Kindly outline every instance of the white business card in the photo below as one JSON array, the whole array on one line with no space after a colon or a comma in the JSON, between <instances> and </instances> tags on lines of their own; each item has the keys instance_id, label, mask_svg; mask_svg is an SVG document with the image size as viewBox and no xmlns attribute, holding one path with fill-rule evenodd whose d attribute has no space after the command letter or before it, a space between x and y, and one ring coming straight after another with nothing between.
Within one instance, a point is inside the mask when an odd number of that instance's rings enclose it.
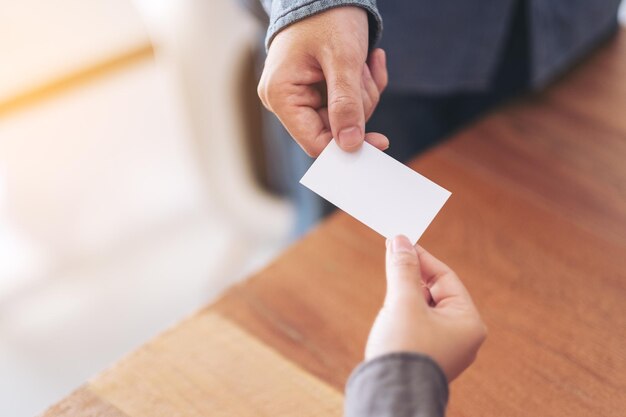
<instances>
[{"instance_id":1,"label":"white business card","mask_svg":"<svg viewBox=\"0 0 626 417\"><path fill-rule=\"evenodd\" d=\"M407 236L411 242L415 244L450 196L450 192L369 144L365 142L361 148L354 152L344 152L333 139L315 161L299 182L385 237L390 238L400 234Z\"/></svg>"}]
</instances>

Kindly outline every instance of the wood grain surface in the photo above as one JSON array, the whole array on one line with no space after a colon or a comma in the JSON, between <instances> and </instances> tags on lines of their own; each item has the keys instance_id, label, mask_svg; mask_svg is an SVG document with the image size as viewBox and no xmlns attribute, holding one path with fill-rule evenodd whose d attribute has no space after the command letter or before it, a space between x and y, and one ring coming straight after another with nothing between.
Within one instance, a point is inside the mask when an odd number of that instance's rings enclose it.
<instances>
[{"instance_id":1,"label":"wood grain surface","mask_svg":"<svg viewBox=\"0 0 626 417\"><path fill-rule=\"evenodd\" d=\"M626 405L626 37L623 29L618 36L544 93L525 97L500 109L412 162L411 167L452 191L452 197L419 242L455 269L468 287L489 328L489 336L475 364L452 385L448 416L623 416ZM366 337L384 294L384 239L345 214L338 212L249 280L231 289L223 298L191 319L192 324L217 312L239 328L302 369L339 390L362 357ZM206 365L210 344L215 348L225 341L205 342L210 336L186 322L182 324L185 337L175 343L167 332L47 412L46 417L89 415L88 407L101 407L112 416L121 408L128 417L148 415L186 415L159 411L169 395L157 393L176 388L181 407L200 407L217 392L210 389L213 383L200 375L180 385L167 378L150 377L156 391L149 394L137 388L126 392L129 372L159 375L174 361L185 372L211 371ZM154 345L167 346L168 362L141 359L153 355ZM258 387L261 396L285 383L276 379L277 387L267 384ZM137 408L125 409L118 399L131 396ZM225 373L231 365L235 373L236 363L219 365ZM304 397L302 411L313 405ZM261 364L249 372L266 372ZM82 401L85 409L70 412ZM292 393L285 389L286 401L292 401ZM322 395L327 398L337 401L335 394Z\"/></svg>"},{"instance_id":2,"label":"wood grain surface","mask_svg":"<svg viewBox=\"0 0 626 417\"><path fill-rule=\"evenodd\" d=\"M299 368L215 312L206 311L192 317L149 343L91 381L47 413L56 416L87 415L114 417L144 417L171 416L188 417L211 416L284 416L323 417L342 416L342 396L340 392Z\"/></svg>"},{"instance_id":3,"label":"wood grain surface","mask_svg":"<svg viewBox=\"0 0 626 417\"><path fill-rule=\"evenodd\" d=\"M522 98L477 123L415 160L410 166L452 191L453 195L420 242L455 269L467 284L491 331L475 365L452 385L448 416L476 415L487 416L622 416L626 406L626 183L626 34L622 33L545 93ZM382 300L384 288L384 239L344 214L339 212L254 278L239 287L214 306L280 352L340 389L354 366L360 361L367 332Z\"/></svg>"}]
</instances>

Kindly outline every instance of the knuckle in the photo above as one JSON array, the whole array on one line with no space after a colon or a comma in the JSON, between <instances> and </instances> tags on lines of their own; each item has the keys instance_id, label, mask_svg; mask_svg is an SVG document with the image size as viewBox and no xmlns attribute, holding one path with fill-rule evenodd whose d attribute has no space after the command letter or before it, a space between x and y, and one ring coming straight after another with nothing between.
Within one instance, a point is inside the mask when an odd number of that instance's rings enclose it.
<instances>
[{"instance_id":1,"label":"knuckle","mask_svg":"<svg viewBox=\"0 0 626 417\"><path fill-rule=\"evenodd\" d=\"M382 84L381 92L387 88L388 84L388 75L386 71L385 70L384 76L382 77L381 86Z\"/></svg>"},{"instance_id":2,"label":"knuckle","mask_svg":"<svg viewBox=\"0 0 626 417\"><path fill-rule=\"evenodd\" d=\"M306 141L307 150L305 150L309 156L315 158L319 156L326 146L330 142L332 135L329 130L324 132L320 133L315 137L313 137Z\"/></svg>"},{"instance_id":3,"label":"knuckle","mask_svg":"<svg viewBox=\"0 0 626 417\"><path fill-rule=\"evenodd\" d=\"M332 97L330 101L328 106L331 113L340 114L349 114L353 112L356 106L361 105L354 97L346 94L337 94Z\"/></svg>"},{"instance_id":4,"label":"knuckle","mask_svg":"<svg viewBox=\"0 0 626 417\"><path fill-rule=\"evenodd\" d=\"M268 83L266 87L265 92L266 101L271 105L277 103L279 99L281 94L280 91L280 87L275 83L272 82Z\"/></svg>"},{"instance_id":5,"label":"knuckle","mask_svg":"<svg viewBox=\"0 0 626 417\"><path fill-rule=\"evenodd\" d=\"M330 140L330 133L321 135L316 137L309 132L299 132L302 134L298 136L292 135L294 139L308 156L315 158L320 155L325 146Z\"/></svg>"},{"instance_id":6,"label":"knuckle","mask_svg":"<svg viewBox=\"0 0 626 417\"><path fill-rule=\"evenodd\" d=\"M294 88L285 88L280 91L280 100L285 106L292 107L296 107L303 103L309 103L309 96L307 96L308 91L306 90Z\"/></svg>"},{"instance_id":7,"label":"knuckle","mask_svg":"<svg viewBox=\"0 0 626 417\"><path fill-rule=\"evenodd\" d=\"M375 91L371 97L373 107L376 107L378 104L380 100L380 94L377 90L376 93Z\"/></svg>"},{"instance_id":8,"label":"knuckle","mask_svg":"<svg viewBox=\"0 0 626 417\"><path fill-rule=\"evenodd\" d=\"M280 75L275 73L266 75L259 85L260 96L262 96L262 101L263 99L267 107L271 107L275 105L280 102L283 92L284 87L283 83L279 82Z\"/></svg>"},{"instance_id":9,"label":"knuckle","mask_svg":"<svg viewBox=\"0 0 626 417\"><path fill-rule=\"evenodd\" d=\"M477 344L481 344L486 338L488 333L487 325L486 327L485 323L478 317L471 321L471 331L477 343Z\"/></svg>"},{"instance_id":10,"label":"knuckle","mask_svg":"<svg viewBox=\"0 0 626 417\"><path fill-rule=\"evenodd\" d=\"M356 50L351 48L347 49L342 46L342 48L337 48L334 52L334 57L335 65L340 68L358 68L364 64L365 60Z\"/></svg>"},{"instance_id":11,"label":"knuckle","mask_svg":"<svg viewBox=\"0 0 626 417\"><path fill-rule=\"evenodd\" d=\"M418 266L418 260L417 255L406 252L399 252L397 253L393 253L390 260L393 265L398 266Z\"/></svg>"},{"instance_id":12,"label":"knuckle","mask_svg":"<svg viewBox=\"0 0 626 417\"><path fill-rule=\"evenodd\" d=\"M481 320L481 324L479 330L479 334L481 341L483 341L487 338L488 334L488 328Z\"/></svg>"},{"instance_id":13,"label":"knuckle","mask_svg":"<svg viewBox=\"0 0 626 417\"><path fill-rule=\"evenodd\" d=\"M478 349L476 349L470 354L468 364L468 366L475 362L478 356Z\"/></svg>"},{"instance_id":14,"label":"knuckle","mask_svg":"<svg viewBox=\"0 0 626 417\"><path fill-rule=\"evenodd\" d=\"M316 158L321 152L316 149L305 142L299 141L298 143L307 155L312 158Z\"/></svg>"},{"instance_id":15,"label":"knuckle","mask_svg":"<svg viewBox=\"0 0 626 417\"><path fill-rule=\"evenodd\" d=\"M267 107L266 102L265 88L265 84L262 82L260 82L257 86L257 94L263 105Z\"/></svg>"}]
</instances>

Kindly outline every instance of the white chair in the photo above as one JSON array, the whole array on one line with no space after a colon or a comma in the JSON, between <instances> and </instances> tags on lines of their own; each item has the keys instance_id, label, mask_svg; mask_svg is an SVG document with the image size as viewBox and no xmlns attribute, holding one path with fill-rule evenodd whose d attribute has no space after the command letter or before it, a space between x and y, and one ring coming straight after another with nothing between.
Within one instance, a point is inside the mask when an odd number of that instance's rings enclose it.
<instances>
[{"instance_id":1,"label":"white chair","mask_svg":"<svg viewBox=\"0 0 626 417\"><path fill-rule=\"evenodd\" d=\"M183 104L188 115L199 165L203 172L210 205L217 207L229 224L240 233L240 239L250 241L285 240L293 223L293 208L284 200L276 198L263 190L251 167L249 143L245 141L245 106L240 94L247 63L253 46L257 39L259 29L256 22L232 0L134 0L143 15L156 48L157 59L168 68L178 85ZM250 88L249 99L256 100L256 92Z\"/></svg>"}]
</instances>

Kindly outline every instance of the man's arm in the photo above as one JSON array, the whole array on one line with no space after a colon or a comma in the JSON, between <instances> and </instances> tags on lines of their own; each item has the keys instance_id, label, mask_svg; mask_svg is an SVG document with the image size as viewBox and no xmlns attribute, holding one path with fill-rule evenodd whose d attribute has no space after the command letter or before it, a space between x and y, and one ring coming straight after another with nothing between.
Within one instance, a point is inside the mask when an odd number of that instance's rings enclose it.
<instances>
[{"instance_id":1,"label":"man's arm","mask_svg":"<svg viewBox=\"0 0 626 417\"><path fill-rule=\"evenodd\" d=\"M386 57L381 49L371 49L371 45L380 34L380 20L373 0L348 1L344 0L275 0L265 3L270 15L267 39L268 54L258 88L258 94L265 107L276 115L292 136L310 156L318 156L332 138L336 138L340 147L349 152L359 148L364 140L381 149L388 147L388 140L380 136L374 137L365 135L365 123L373 112L387 83Z\"/></svg>"}]
</instances>

